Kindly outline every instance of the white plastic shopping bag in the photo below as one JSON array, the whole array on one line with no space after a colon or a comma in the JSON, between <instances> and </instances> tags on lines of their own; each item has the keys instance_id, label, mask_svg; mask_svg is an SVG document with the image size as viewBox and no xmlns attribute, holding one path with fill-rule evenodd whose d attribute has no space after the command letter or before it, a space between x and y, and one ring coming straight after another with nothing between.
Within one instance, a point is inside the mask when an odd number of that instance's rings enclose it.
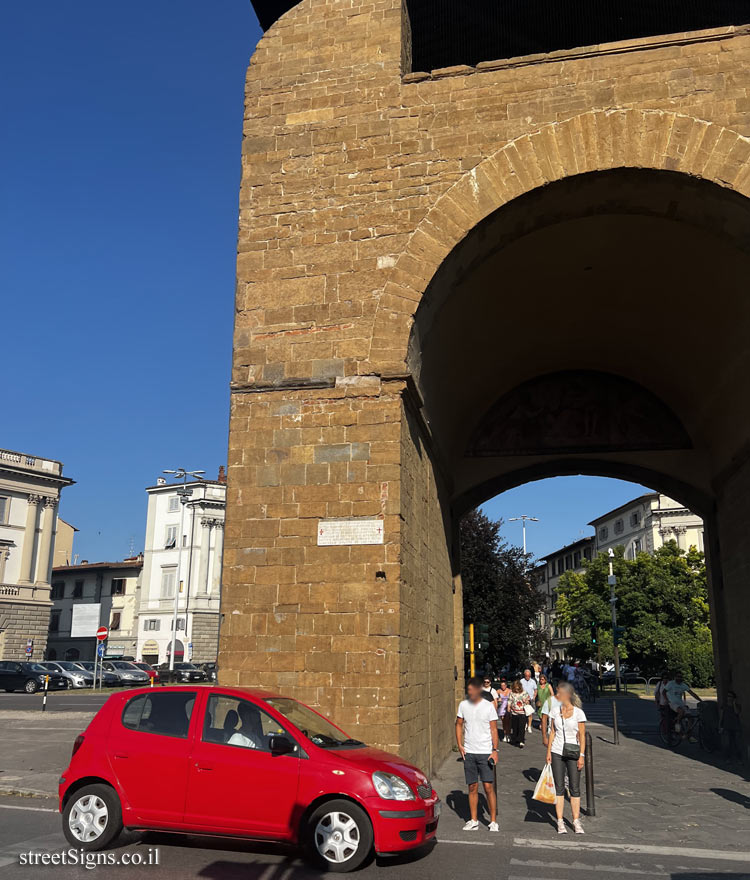
<instances>
[{"instance_id":1,"label":"white plastic shopping bag","mask_svg":"<svg viewBox=\"0 0 750 880\"><path fill-rule=\"evenodd\" d=\"M536 785L533 795L533 799L549 804L555 804L556 793L554 780L551 765L546 764Z\"/></svg>"}]
</instances>

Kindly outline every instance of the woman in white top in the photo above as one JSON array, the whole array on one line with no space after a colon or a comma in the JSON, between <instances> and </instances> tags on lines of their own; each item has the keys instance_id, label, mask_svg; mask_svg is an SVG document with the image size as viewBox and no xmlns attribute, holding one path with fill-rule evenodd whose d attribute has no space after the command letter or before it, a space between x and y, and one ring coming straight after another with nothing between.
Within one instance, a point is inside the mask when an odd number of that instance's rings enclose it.
<instances>
[{"instance_id":1,"label":"woman in white top","mask_svg":"<svg viewBox=\"0 0 750 880\"><path fill-rule=\"evenodd\" d=\"M547 749L547 764L551 763L556 789L556 810L558 833L567 833L563 817L565 794L565 777L567 772L569 786L571 807L575 832L581 834L585 833L580 821L580 777L584 762L586 716L581 707L581 702L572 684L563 681L558 685L557 698L560 704L551 711L550 719L555 735L549 737Z\"/></svg>"}]
</instances>

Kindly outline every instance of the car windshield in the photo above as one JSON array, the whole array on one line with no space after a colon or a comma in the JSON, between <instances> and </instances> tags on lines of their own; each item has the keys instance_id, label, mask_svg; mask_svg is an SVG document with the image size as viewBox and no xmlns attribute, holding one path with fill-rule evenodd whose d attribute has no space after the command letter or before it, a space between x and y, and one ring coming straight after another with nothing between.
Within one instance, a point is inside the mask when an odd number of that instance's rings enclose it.
<instances>
[{"instance_id":1,"label":"car windshield","mask_svg":"<svg viewBox=\"0 0 750 880\"><path fill-rule=\"evenodd\" d=\"M28 666L35 672L47 673L51 670L49 670L40 664L36 663L29 663Z\"/></svg>"},{"instance_id":2,"label":"car windshield","mask_svg":"<svg viewBox=\"0 0 750 880\"><path fill-rule=\"evenodd\" d=\"M90 671L94 671L94 663L90 661L80 661L75 665L85 670Z\"/></svg>"},{"instance_id":3,"label":"car windshield","mask_svg":"<svg viewBox=\"0 0 750 880\"><path fill-rule=\"evenodd\" d=\"M292 699L286 698L269 698L265 701L280 713L301 731L312 742L316 745L323 748L352 747L360 747L365 744L349 737L324 718L306 706Z\"/></svg>"},{"instance_id":4,"label":"car windshield","mask_svg":"<svg viewBox=\"0 0 750 880\"><path fill-rule=\"evenodd\" d=\"M111 664L117 669L129 671L132 671L137 668L133 663L126 661L115 661Z\"/></svg>"},{"instance_id":5,"label":"car windshield","mask_svg":"<svg viewBox=\"0 0 750 880\"><path fill-rule=\"evenodd\" d=\"M81 670L78 667L74 662L68 661L58 661L57 665L68 671L73 671L77 672Z\"/></svg>"},{"instance_id":6,"label":"car windshield","mask_svg":"<svg viewBox=\"0 0 750 880\"><path fill-rule=\"evenodd\" d=\"M174 668L181 669L191 670L195 670L198 668L194 664L190 663L176 663Z\"/></svg>"}]
</instances>

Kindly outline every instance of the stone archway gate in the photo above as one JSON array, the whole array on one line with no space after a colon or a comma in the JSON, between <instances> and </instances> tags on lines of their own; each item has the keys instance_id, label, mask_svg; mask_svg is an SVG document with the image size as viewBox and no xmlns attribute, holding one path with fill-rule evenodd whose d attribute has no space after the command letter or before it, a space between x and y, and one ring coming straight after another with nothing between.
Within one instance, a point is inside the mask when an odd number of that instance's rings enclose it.
<instances>
[{"instance_id":1,"label":"stone archway gate","mask_svg":"<svg viewBox=\"0 0 750 880\"><path fill-rule=\"evenodd\" d=\"M268 30L255 52L248 71L244 132L220 656L221 682L274 688L309 702L371 742L393 749L429 768L450 750L456 681L462 667L460 582L452 566L451 475L441 467L407 364L410 331L422 294L444 259L479 221L508 202L551 181L591 171L625 167L664 169L702 177L746 195L750 189L750 35L734 28L622 43L576 51L419 73L407 72L409 33L400 0L303 0ZM329 522L358 522L358 532ZM371 520L382 522L382 535L374 535ZM738 566L745 550L734 547Z\"/></svg>"}]
</instances>

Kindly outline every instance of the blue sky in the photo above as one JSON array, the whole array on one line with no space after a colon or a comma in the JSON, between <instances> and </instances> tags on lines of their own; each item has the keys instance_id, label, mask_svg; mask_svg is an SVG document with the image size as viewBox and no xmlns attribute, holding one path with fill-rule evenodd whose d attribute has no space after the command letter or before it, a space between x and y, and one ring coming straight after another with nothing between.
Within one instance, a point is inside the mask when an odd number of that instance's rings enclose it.
<instances>
[{"instance_id":1,"label":"blue sky","mask_svg":"<svg viewBox=\"0 0 750 880\"><path fill-rule=\"evenodd\" d=\"M3 3L0 12L0 53L3 191L0 207L0 279L3 295L3 338L5 374L0 440L0 447L61 459L76 485L64 491L60 514L80 529L74 550L87 560L117 559L142 548L145 525L145 486L153 484L163 468L203 468L213 477L226 458L229 376L244 74L260 32L249 0L141 0L127 5L91 0L38 0ZM638 487L594 478L568 478L523 486L487 504L491 516L536 515L542 520L529 528L529 548L538 555L577 537L591 517L638 494ZM520 543L520 528L510 523L505 534Z\"/></svg>"}]
</instances>

